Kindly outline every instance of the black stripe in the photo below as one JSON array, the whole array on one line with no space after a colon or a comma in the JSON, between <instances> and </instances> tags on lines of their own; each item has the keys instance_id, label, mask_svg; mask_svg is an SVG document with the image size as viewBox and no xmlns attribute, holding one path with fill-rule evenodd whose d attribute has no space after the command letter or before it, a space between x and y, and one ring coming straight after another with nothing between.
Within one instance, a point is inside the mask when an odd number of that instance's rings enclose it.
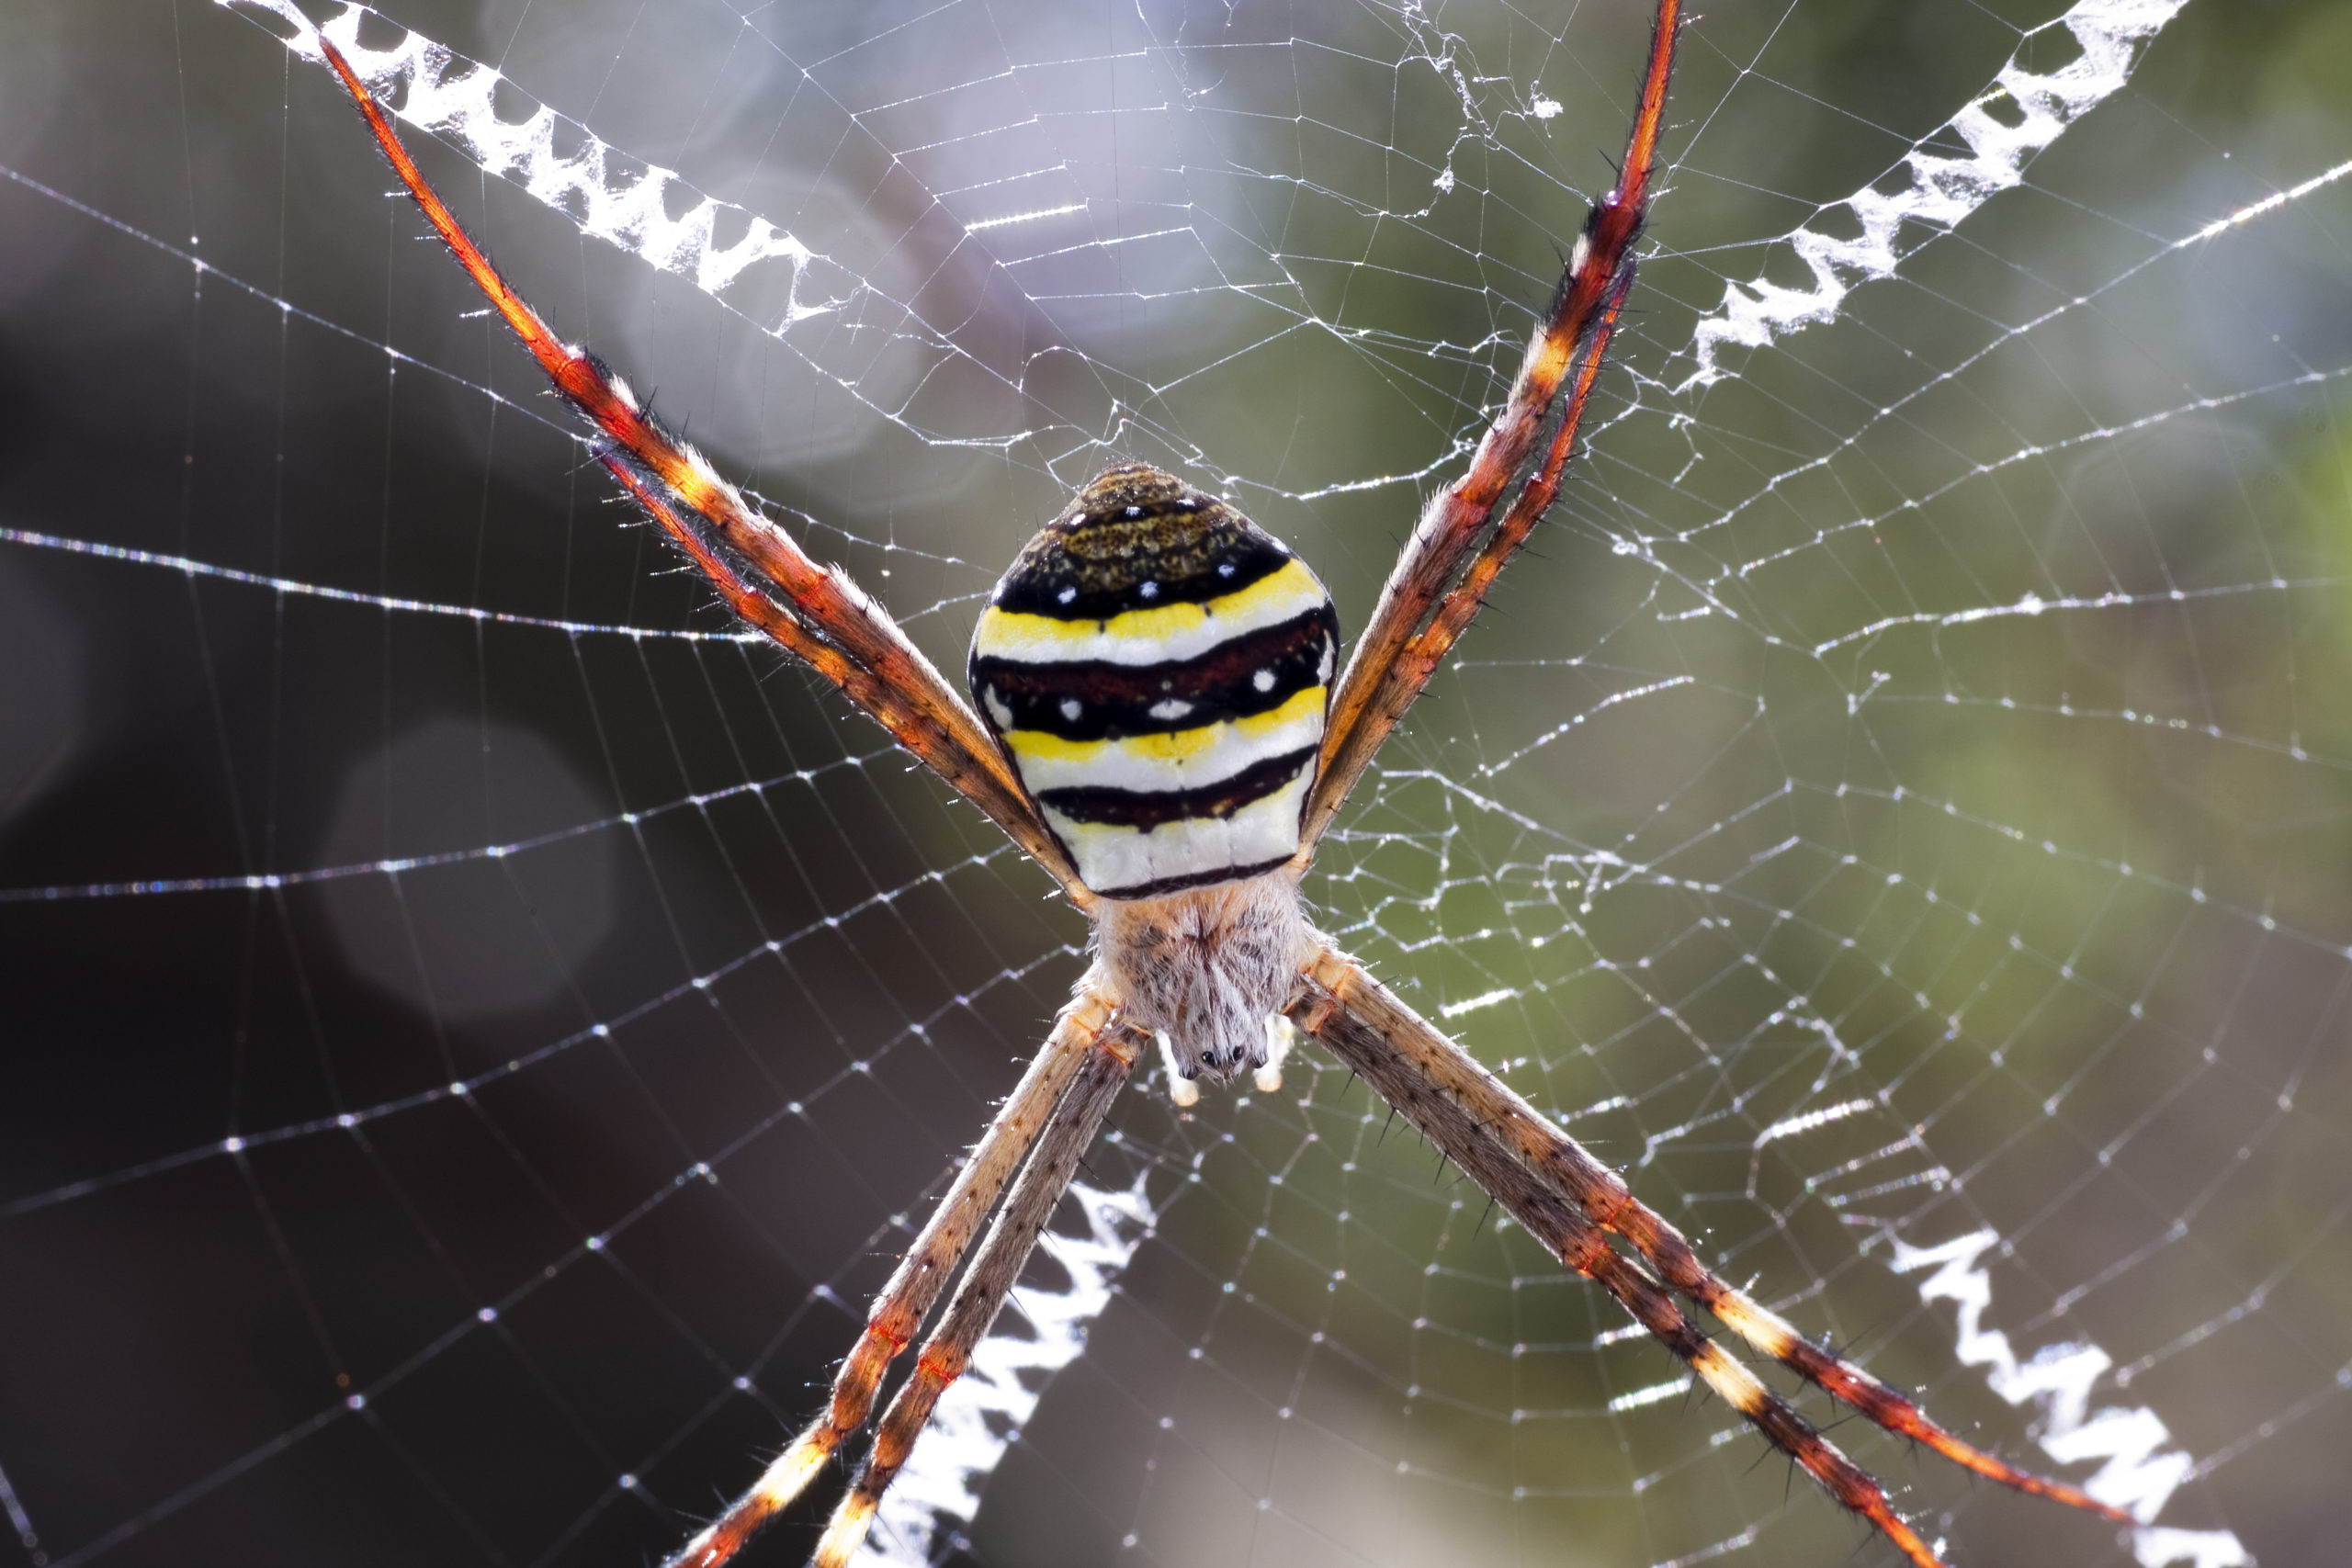
<instances>
[{"instance_id":1,"label":"black stripe","mask_svg":"<svg viewBox=\"0 0 2352 1568\"><path fill-rule=\"evenodd\" d=\"M1216 528L1193 536L1187 548L1143 549L1115 564L1075 561L1056 537L1043 549L1033 544L1001 581L990 602L999 609L1066 621L1098 620L1136 610L1206 602L1243 590L1279 570L1291 560L1291 553L1238 514L1227 512Z\"/></svg>"},{"instance_id":2,"label":"black stripe","mask_svg":"<svg viewBox=\"0 0 2352 1568\"><path fill-rule=\"evenodd\" d=\"M1146 666L1097 661L1038 663L1000 658L972 659L967 682L992 728L1040 731L1071 741L1096 741L1182 730L1271 712L1323 679L1325 660L1337 652L1337 616L1328 602L1281 625L1240 635L1191 660ZM1149 708L1170 699L1191 705L1187 712L1172 717L1155 716ZM1272 673L1272 683L1261 691L1255 679L1261 671ZM1072 700L1080 705L1073 719L1063 706ZM1010 713L1010 723L1001 722L999 706Z\"/></svg>"},{"instance_id":3,"label":"black stripe","mask_svg":"<svg viewBox=\"0 0 2352 1568\"><path fill-rule=\"evenodd\" d=\"M1037 792L1036 800L1078 823L1136 828L1146 832L1172 822L1229 818L1234 813L1293 783L1314 760L1319 748L1311 746L1258 762L1222 781L1189 790L1149 792L1103 786L1072 786Z\"/></svg>"},{"instance_id":4,"label":"black stripe","mask_svg":"<svg viewBox=\"0 0 2352 1568\"><path fill-rule=\"evenodd\" d=\"M1114 889L1093 889L1100 897L1117 899L1137 899L1160 897L1176 892L1215 884L1245 880L1274 871L1287 863L1292 857L1287 855L1252 865L1221 868L1180 875Z\"/></svg>"}]
</instances>

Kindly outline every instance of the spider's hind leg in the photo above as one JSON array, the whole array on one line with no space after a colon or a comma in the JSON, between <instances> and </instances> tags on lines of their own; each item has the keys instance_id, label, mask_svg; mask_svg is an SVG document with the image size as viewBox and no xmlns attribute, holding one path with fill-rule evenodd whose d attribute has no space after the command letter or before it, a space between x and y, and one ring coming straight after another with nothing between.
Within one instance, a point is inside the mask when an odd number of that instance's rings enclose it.
<instances>
[{"instance_id":1,"label":"spider's hind leg","mask_svg":"<svg viewBox=\"0 0 2352 1568\"><path fill-rule=\"evenodd\" d=\"M735 612L808 665L885 727L900 745L998 824L1083 910L1094 901L978 719L883 608L838 568L819 566L783 529L761 513L697 452L654 417L637 394L595 355L561 340L492 262L425 177L379 102L339 49L321 33L312 35L322 57L339 78L385 156L427 221L570 406L595 429L599 457L629 493L695 563Z\"/></svg>"},{"instance_id":2,"label":"spider's hind leg","mask_svg":"<svg viewBox=\"0 0 2352 1568\"><path fill-rule=\"evenodd\" d=\"M1658 0L1639 104L1615 186L1591 207L1550 305L1539 321L1500 412L1478 444L1466 472L1432 498L1404 547L1336 689L1315 784L1304 818L1302 862L1329 827L1345 798L1482 607L1495 581L1545 513L1557 492L1634 276L1634 247L1645 224L1681 14L1681 0Z\"/></svg>"}]
</instances>

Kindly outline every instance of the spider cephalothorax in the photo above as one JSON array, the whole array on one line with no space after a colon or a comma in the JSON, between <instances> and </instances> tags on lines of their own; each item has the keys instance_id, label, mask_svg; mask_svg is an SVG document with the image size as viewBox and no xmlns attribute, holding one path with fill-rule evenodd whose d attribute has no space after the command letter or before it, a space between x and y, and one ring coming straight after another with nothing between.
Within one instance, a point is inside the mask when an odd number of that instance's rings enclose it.
<instances>
[{"instance_id":1,"label":"spider cephalothorax","mask_svg":"<svg viewBox=\"0 0 2352 1568\"><path fill-rule=\"evenodd\" d=\"M1304 916L1295 872L1286 865L1255 876L1144 900L1107 900L1095 915L1095 963L1087 981L1119 998L1127 1019L1160 1037L1176 1078L1227 1081L1250 1066L1271 1092L1280 1080L1263 1076L1270 1061L1269 1027L1298 987L1297 973L1312 952L1317 936ZM1171 1085L1180 1104L1190 1104L1195 1094L1182 1082Z\"/></svg>"},{"instance_id":2,"label":"spider cephalothorax","mask_svg":"<svg viewBox=\"0 0 2352 1568\"><path fill-rule=\"evenodd\" d=\"M968 678L978 708L1047 827L1095 895L1096 976L1136 1026L1161 1037L1181 1077L1223 1079L1268 1062L1267 1023L1289 998L1312 939L1296 892L1302 816L1317 765L1338 646L1337 617L1327 592L1302 561L1237 510L1155 468L1134 464L1106 469L1029 543L998 585L976 629Z\"/></svg>"}]
</instances>

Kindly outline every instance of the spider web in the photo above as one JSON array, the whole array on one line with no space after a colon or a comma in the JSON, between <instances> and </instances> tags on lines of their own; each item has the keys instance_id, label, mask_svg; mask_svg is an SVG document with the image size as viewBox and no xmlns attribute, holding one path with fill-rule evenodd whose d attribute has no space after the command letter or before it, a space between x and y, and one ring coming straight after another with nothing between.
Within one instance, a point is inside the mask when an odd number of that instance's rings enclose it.
<instances>
[{"instance_id":1,"label":"spider web","mask_svg":"<svg viewBox=\"0 0 2352 1568\"><path fill-rule=\"evenodd\" d=\"M1649 255L1575 483L1327 844L1309 889L1331 933L1632 1179L1720 1269L1989 1449L2086 1483L2143 1521L2125 1533L1965 1480L1853 1422L1837 1433L1957 1563L2303 1563L2335 1554L2352 1421L2352 1088L2346 378L2352 373L2352 28L2336 6L2148 3L1932 8L1800 0L1706 12L1687 34ZM1078 972L1085 932L1010 848L813 682L741 634L611 498L572 431L420 229L283 6L34 0L0 16L0 1499L28 1563L639 1561L666 1551L810 1413L876 1287ZM1356 626L1422 496L1467 457L1629 118L1646 6L729 6L708 0L400 2L328 22L406 111L429 171L558 328L598 347L822 556L842 560L952 667L983 594L1028 529L1112 458L1154 460L1219 490L1314 560ZM1047 1247L898 1489L868 1558L1012 1563L1889 1561L1653 1347L1312 1051L1281 1090L1171 1108L1158 1073L1124 1097ZM794 1562L822 1514L804 1506L754 1558Z\"/></svg>"}]
</instances>

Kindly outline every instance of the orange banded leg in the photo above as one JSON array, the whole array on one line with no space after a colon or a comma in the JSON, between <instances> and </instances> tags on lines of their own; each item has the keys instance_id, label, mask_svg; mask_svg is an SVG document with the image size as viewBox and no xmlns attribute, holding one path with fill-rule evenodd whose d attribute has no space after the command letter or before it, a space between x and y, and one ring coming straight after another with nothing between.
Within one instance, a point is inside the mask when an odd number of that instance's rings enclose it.
<instances>
[{"instance_id":1,"label":"orange banded leg","mask_svg":"<svg viewBox=\"0 0 2352 1568\"><path fill-rule=\"evenodd\" d=\"M866 1417L888 1362L912 1339L980 1224L1099 1040L1113 1009L1107 998L1090 991L1066 1008L1027 1072L992 1120L973 1153L870 1310L869 1322L837 1375L830 1405L720 1517L666 1561L663 1568L715 1568L729 1560L773 1516L788 1505Z\"/></svg>"},{"instance_id":2,"label":"orange banded leg","mask_svg":"<svg viewBox=\"0 0 2352 1568\"><path fill-rule=\"evenodd\" d=\"M1668 1291L1628 1258L1609 1248L1603 1239L1588 1226L1582 1237L1530 1231L1547 1242L1566 1262L1605 1287L1643 1326L1690 1368L1691 1372L1812 1475L1841 1505L1862 1517L1919 1568L1941 1568L1932 1550L1894 1510L1883 1486L1750 1371L1691 1324ZM1580 1243L1594 1256L1589 1263L1574 1259L1568 1250Z\"/></svg>"},{"instance_id":3,"label":"orange banded leg","mask_svg":"<svg viewBox=\"0 0 2352 1568\"><path fill-rule=\"evenodd\" d=\"M1442 1090L1577 1208L1589 1223L1625 1237L1666 1283L1705 1309L1741 1338L1890 1432L1917 1440L1962 1467L2012 1488L2130 1524L2131 1517L2075 1487L2020 1469L1973 1447L1933 1421L1914 1403L1856 1365L1806 1338L1784 1319L1708 1269L1678 1228L1634 1198L1623 1179L1342 954L1325 948L1306 966L1307 976L1362 1013L1427 1082Z\"/></svg>"},{"instance_id":4,"label":"orange banded leg","mask_svg":"<svg viewBox=\"0 0 2352 1568\"><path fill-rule=\"evenodd\" d=\"M1481 440L1465 474L1431 501L1396 562L1337 689L1302 829L1302 864L1380 747L1479 609L1494 581L1552 502L1634 274L1634 247L1645 221L1680 17L1680 0L1659 0L1637 112L1617 186L1591 209L1550 308L1536 330L1501 412ZM1532 454L1564 386L1570 388L1567 403L1536 468L1499 525L1489 534L1494 510Z\"/></svg>"},{"instance_id":5,"label":"orange banded leg","mask_svg":"<svg viewBox=\"0 0 2352 1568\"><path fill-rule=\"evenodd\" d=\"M858 1479L837 1509L814 1557L818 1568L843 1568L865 1538L881 1498L905 1462L943 1393L963 1371L975 1347L984 1338L1140 1053L1145 1038L1122 1029L1099 1034L1025 1167L936 1330L920 1352L915 1369L885 1414Z\"/></svg>"},{"instance_id":6,"label":"orange banded leg","mask_svg":"<svg viewBox=\"0 0 2352 1568\"><path fill-rule=\"evenodd\" d=\"M976 714L879 605L837 568L819 565L783 530L755 511L696 449L673 434L595 355L562 341L489 260L423 175L383 110L334 45L321 37L319 45L420 211L563 397L609 444L603 459L628 490L685 548L739 614L804 659L888 728L896 739L980 809L1054 876L1080 909L1093 902ZM750 567L762 581L754 591L720 554L721 548ZM772 613L762 616L747 606L751 598L767 599Z\"/></svg>"},{"instance_id":7,"label":"orange banded leg","mask_svg":"<svg viewBox=\"0 0 2352 1568\"><path fill-rule=\"evenodd\" d=\"M1920 1568L1944 1568L1919 1535L1896 1514L1883 1488L1793 1409L1690 1323L1671 1293L1609 1244L1606 1235L1451 1094L1435 1085L1390 1042L1387 1008L1367 1007L1365 995L1341 996L1312 981L1289 1015L1301 1030L1314 1035L1341 1062L1351 1067L1567 1266L1608 1290L1649 1333L1843 1505L1866 1519ZM1383 991L1385 1003L1402 1008Z\"/></svg>"}]
</instances>

